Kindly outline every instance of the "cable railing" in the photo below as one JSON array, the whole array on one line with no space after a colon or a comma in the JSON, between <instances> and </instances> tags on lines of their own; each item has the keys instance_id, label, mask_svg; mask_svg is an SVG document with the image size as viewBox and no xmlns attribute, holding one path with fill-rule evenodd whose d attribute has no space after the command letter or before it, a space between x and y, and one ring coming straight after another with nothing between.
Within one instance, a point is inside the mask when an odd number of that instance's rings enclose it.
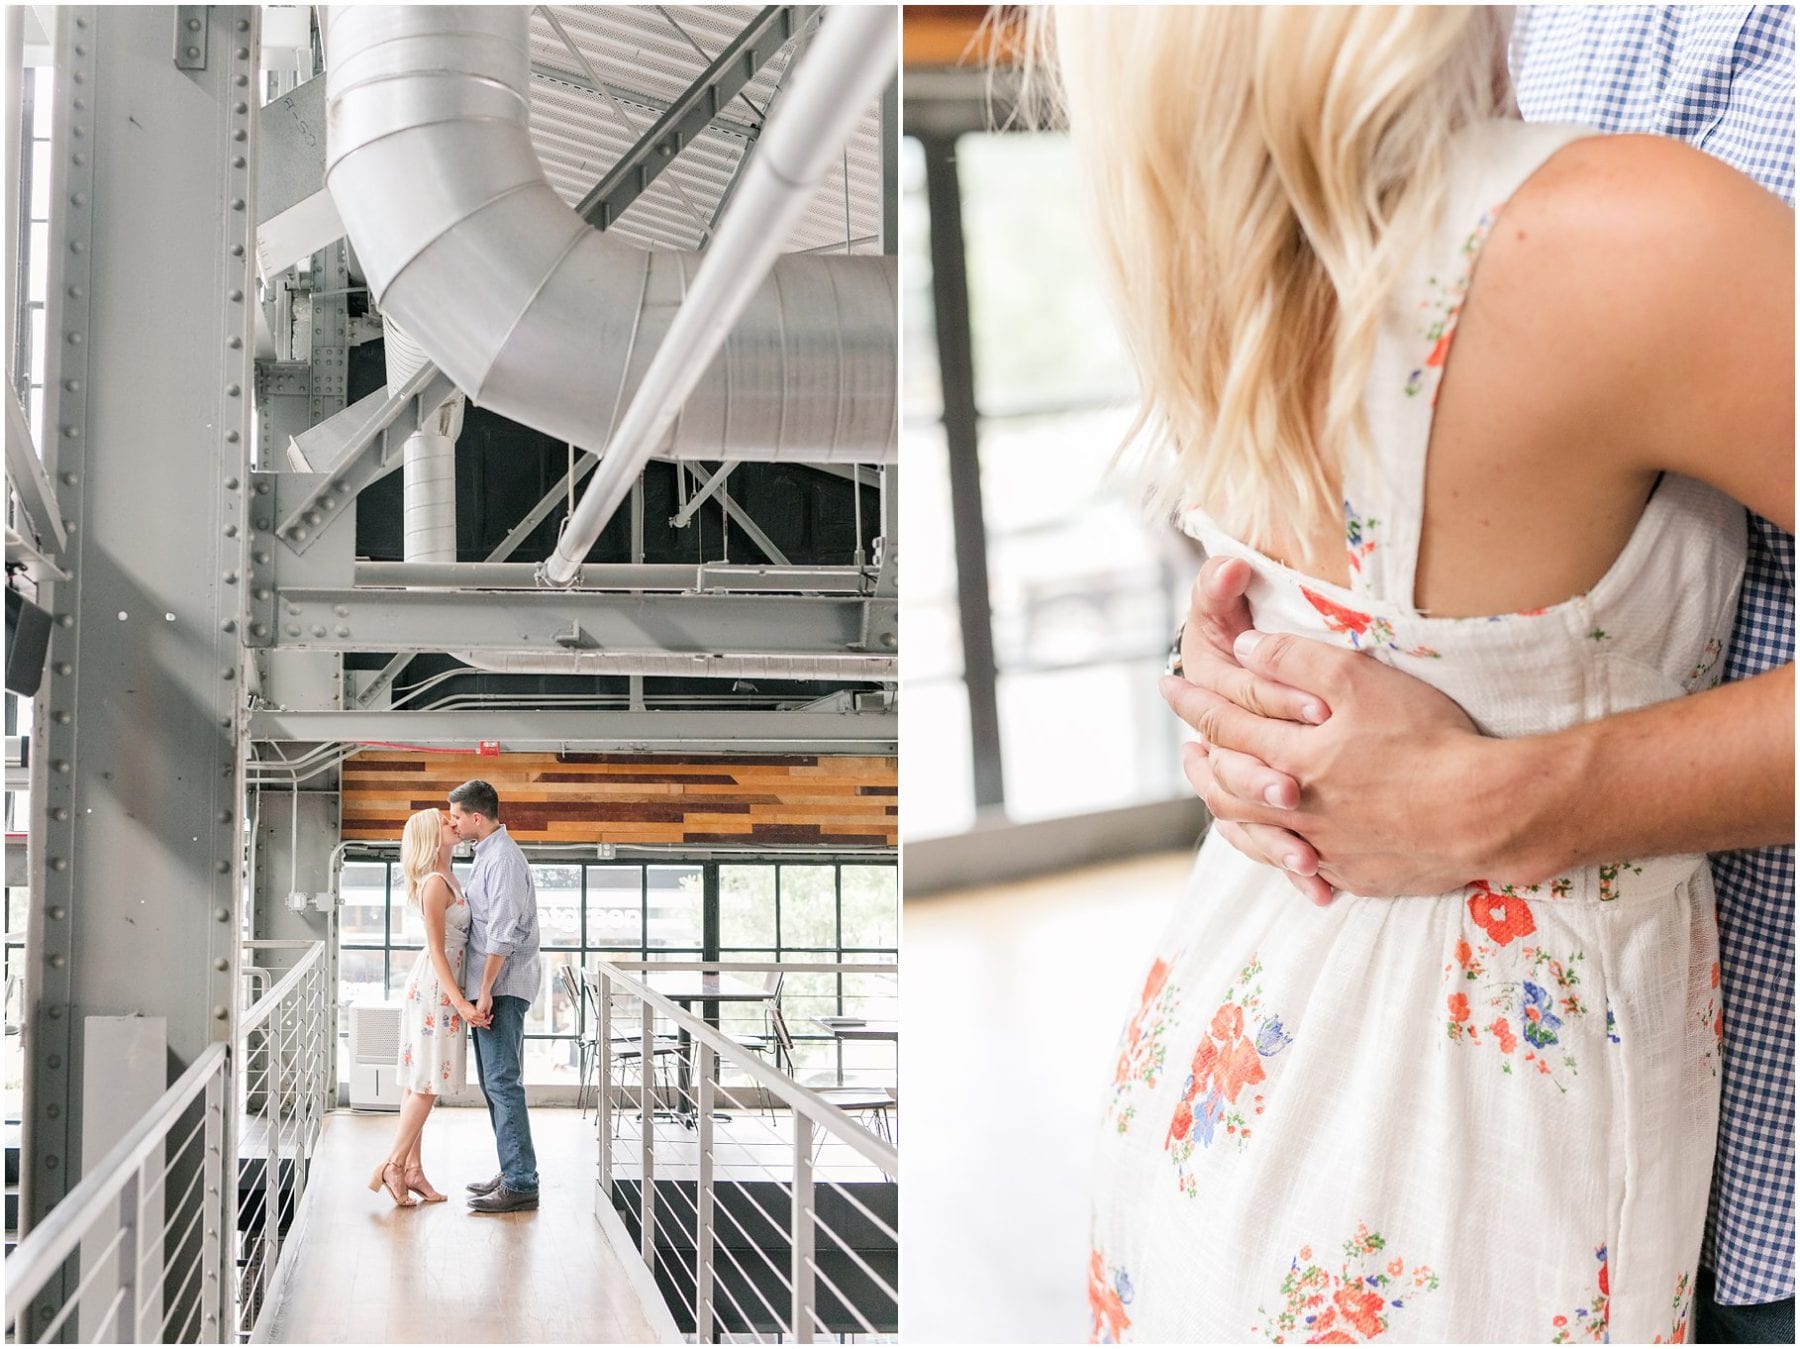
<instances>
[{"instance_id":1,"label":"cable railing","mask_svg":"<svg viewBox=\"0 0 1800 1349\"><path fill-rule=\"evenodd\" d=\"M280 976L244 1015L239 1028L239 1128L236 1151L238 1184L234 1202L236 1241L236 1334L248 1340L263 1312L297 1231L294 1224L306 1189L328 1099L328 1024L327 969L323 942L246 941L246 967L253 963Z\"/></svg>"},{"instance_id":2,"label":"cable railing","mask_svg":"<svg viewBox=\"0 0 1800 1349\"><path fill-rule=\"evenodd\" d=\"M857 1084L802 1085L792 1074L804 1044L784 1009L781 983L818 975L849 976L866 992L836 999L840 1014L808 1019L835 1035L896 1043L897 968L892 964L619 961L598 963L589 971L597 1016L591 1044L597 1071L599 1216L616 1209L681 1331L700 1343L894 1337L898 1315L897 1074L863 1071ZM747 1018L720 1015L734 1007L762 1018L765 1036L743 1034ZM790 1004L821 1001L801 993ZM842 1015L846 1003L863 1015Z\"/></svg>"},{"instance_id":3,"label":"cable railing","mask_svg":"<svg viewBox=\"0 0 1800 1349\"><path fill-rule=\"evenodd\" d=\"M223 1202L228 1122L225 1117L231 1053L225 1042L210 1045L140 1120L18 1246L5 1265L7 1340L20 1343L85 1342L217 1343L231 1315L232 1285L224 1273Z\"/></svg>"}]
</instances>

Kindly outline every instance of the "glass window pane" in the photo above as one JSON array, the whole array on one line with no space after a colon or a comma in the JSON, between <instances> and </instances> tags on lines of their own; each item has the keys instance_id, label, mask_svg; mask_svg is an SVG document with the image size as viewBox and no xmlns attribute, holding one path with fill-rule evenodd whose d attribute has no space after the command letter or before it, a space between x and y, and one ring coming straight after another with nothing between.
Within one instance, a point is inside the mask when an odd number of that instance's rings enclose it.
<instances>
[{"instance_id":1,"label":"glass window pane","mask_svg":"<svg viewBox=\"0 0 1800 1349\"><path fill-rule=\"evenodd\" d=\"M804 866L782 865L780 869L781 942L783 950L818 948L834 949L837 945L836 868L832 866Z\"/></svg>"},{"instance_id":2,"label":"glass window pane","mask_svg":"<svg viewBox=\"0 0 1800 1349\"><path fill-rule=\"evenodd\" d=\"M838 1014L837 975L826 973L790 973L785 978L781 998L781 1006L792 1034L797 1040L809 1037L829 1036L829 1032L814 1022L815 1017Z\"/></svg>"},{"instance_id":3,"label":"glass window pane","mask_svg":"<svg viewBox=\"0 0 1800 1349\"><path fill-rule=\"evenodd\" d=\"M937 417L942 407L939 366L936 355L925 158L919 141L905 137L901 143L900 235L904 263L901 273L906 298L902 308L904 326L903 394L908 420Z\"/></svg>"},{"instance_id":4,"label":"glass window pane","mask_svg":"<svg viewBox=\"0 0 1800 1349\"><path fill-rule=\"evenodd\" d=\"M842 976L843 996L843 1013L873 1021L898 1021L898 978L893 975L870 975L846 974Z\"/></svg>"},{"instance_id":5,"label":"glass window pane","mask_svg":"<svg viewBox=\"0 0 1800 1349\"><path fill-rule=\"evenodd\" d=\"M1100 665L1041 673L1000 675L998 695L1008 817L1017 820L1043 819L1180 796L1187 792L1177 748L1179 727L1156 691L1163 660L1156 658L1133 663ZM1054 738L1042 735L1045 724L1062 728ZM1066 716L1071 706L1086 709L1081 719Z\"/></svg>"},{"instance_id":6,"label":"glass window pane","mask_svg":"<svg viewBox=\"0 0 1800 1349\"><path fill-rule=\"evenodd\" d=\"M960 680L927 683L909 678L906 683L906 718L900 762L902 839L906 841L943 836L970 829L975 820L968 690Z\"/></svg>"},{"instance_id":7,"label":"glass window pane","mask_svg":"<svg viewBox=\"0 0 1800 1349\"><path fill-rule=\"evenodd\" d=\"M774 946L776 939L776 907L777 897L776 868L771 865L721 865L719 869L720 906L720 950Z\"/></svg>"},{"instance_id":8,"label":"glass window pane","mask_svg":"<svg viewBox=\"0 0 1800 1349\"><path fill-rule=\"evenodd\" d=\"M422 910L406 898L404 879L396 867L394 878L394 892L391 897L391 939L393 947L414 950L422 948L424 943L424 927Z\"/></svg>"},{"instance_id":9,"label":"glass window pane","mask_svg":"<svg viewBox=\"0 0 1800 1349\"><path fill-rule=\"evenodd\" d=\"M6 887L5 932L20 934L25 933L30 894L29 887Z\"/></svg>"},{"instance_id":10,"label":"glass window pane","mask_svg":"<svg viewBox=\"0 0 1800 1349\"><path fill-rule=\"evenodd\" d=\"M386 898L386 864L381 862L345 862L341 875L339 920L340 938L345 944L382 943L385 939L384 914Z\"/></svg>"},{"instance_id":11,"label":"glass window pane","mask_svg":"<svg viewBox=\"0 0 1800 1349\"><path fill-rule=\"evenodd\" d=\"M648 941L647 946L652 950L675 948L698 948L703 942L702 906L703 902L703 872L700 866L647 866L645 870Z\"/></svg>"},{"instance_id":12,"label":"glass window pane","mask_svg":"<svg viewBox=\"0 0 1800 1349\"><path fill-rule=\"evenodd\" d=\"M379 1002L387 1000L384 976L385 954L380 951L345 950L340 952L339 963L340 968L339 1005L366 1001ZM400 978L403 983L405 971L401 970Z\"/></svg>"},{"instance_id":13,"label":"glass window pane","mask_svg":"<svg viewBox=\"0 0 1800 1349\"><path fill-rule=\"evenodd\" d=\"M581 945L581 869L579 865L534 865L532 869L535 883L541 945L545 947Z\"/></svg>"},{"instance_id":14,"label":"glass window pane","mask_svg":"<svg viewBox=\"0 0 1800 1349\"><path fill-rule=\"evenodd\" d=\"M587 942L589 947L626 948L633 952L641 950L643 914L643 868L636 866L588 866L587 871Z\"/></svg>"},{"instance_id":15,"label":"glass window pane","mask_svg":"<svg viewBox=\"0 0 1800 1349\"><path fill-rule=\"evenodd\" d=\"M572 1039L536 1040L526 1040L524 1060L524 1080L529 1085L552 1084L574 1086L579 1080L579 1056L576 1042ZM475 1072L472 1061L469 1068L472 1080Z\"/></svg>"},{"instance_id":16,"label":"glass window pane","mask_svg":"<svg viewBox=\"0 0 1800 1349\"><path fill-rule=\"evenodd\" d=\"M998 133L962 135L955 145L963 215L978 405L985 414L1132 398L1137 383L1115 328L1103 285L1097 244L1081 210L1045 210L1046 202L1066 203L1082 197L1072 147L1061 134ZM1071 333L1083 335L1087 341L1069 341Z\"/></svg>"},{"instance_id":17,"label":"glass window pane","mask_svg":"<svg viewBox=\"0 0 1800 1349\"><path fill-rule=\"evenodd\" d=\"M541 959L544 982L539 994L534 1000L526 1025L528 1033L544 1033L560 1035L575 1035L578 1030L578 1003L567 993L561 972L565 967L578 973L582 957L576 952L545 952Z\"/></svg>"},{"instance_id":18,"label":"glass window pane","mask_svg":"<svg viewBox=\"0 0 1800 1349\"><path fill-rule=\"evenodd\" d=\"M893 949L898 948L898 867L878 865L844 865L841 870L843 928L841 944L845 947L873 947Z\"/></svg>"}]
</instances>

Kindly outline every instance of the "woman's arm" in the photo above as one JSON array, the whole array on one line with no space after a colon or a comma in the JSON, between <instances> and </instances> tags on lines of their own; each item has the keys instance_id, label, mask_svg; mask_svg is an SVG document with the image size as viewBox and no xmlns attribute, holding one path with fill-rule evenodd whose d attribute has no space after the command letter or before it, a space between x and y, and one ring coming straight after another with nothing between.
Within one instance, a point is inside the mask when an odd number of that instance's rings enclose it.
<instances>
[{"instance_id":1,"label":"woman's arm","mask_svg":"<svg viewBox=\"0 0 1800 1349\"><path fill-rule=\"evenodd\" d=\"M475 1009L466 998L449 962L445 948L446 913L454 897L448 882L435 874L427 878L421 904L426 931L426 947L441 987L450 993L453 1006L464 1021L471 1021Z\"/></svg>"}]
</instances>

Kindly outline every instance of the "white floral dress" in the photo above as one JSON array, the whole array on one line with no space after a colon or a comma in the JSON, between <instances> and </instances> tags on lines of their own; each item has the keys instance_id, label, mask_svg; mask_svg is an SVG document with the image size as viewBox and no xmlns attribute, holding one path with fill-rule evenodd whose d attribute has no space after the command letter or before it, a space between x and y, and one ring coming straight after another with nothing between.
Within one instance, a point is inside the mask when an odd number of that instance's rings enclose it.
<instances>
[{"instance_id":1,"label":"white floral dress","mask_svg":"<svg viewBox=\"0 0 1800 1349\"><path fill-rule=\"evenodd\" d=\"M417 957L405 983L400 1047L398 1056L399 1078L401 1088L432 1095L461 1087L466 1079L466 1028L449 990L443 989L428 950L422 950ZM459 884L452 880L455 899L445 912L444 933L445 952L451 971L461 985L466 955L471 912Z\"/></svg>"},{"instance_id":2,"label":"white floral dress","mask_svg":"<svg viewBox=\"0 0 1800 1349\"><path fill-rule=\"evenodd\" d=\"M1201 847L1186 898L1148 965L1139 1006L1123 1031L1099 1139L1088 1282L1091 1338L1112 1342L1661 1342L1687 1339L1717 1127L1722 1018L1713 889L1704 856L1623 859L1528 886L1489 876L1446 894L1387 900L1342 894L1322 909L1214 835ZM1438 379L1480 244L1513 189L1584 128L1493 122L1462 132L1443 224L1389 307L1366 403L1378 463L1347 476L1344 507L1352 586L1320 584L1246 547L1195 510L1184 523L1211 551L1247 559L1256 627L1337 641L1444 690L1491 736L1541 734L1717 684L1746 549L1744 510L1701 483L1665 474L1618 560L1590 592L1540 610L1474 619L1427 618L1411 607L1429 432Z\"/></svg>"}]
</instances>

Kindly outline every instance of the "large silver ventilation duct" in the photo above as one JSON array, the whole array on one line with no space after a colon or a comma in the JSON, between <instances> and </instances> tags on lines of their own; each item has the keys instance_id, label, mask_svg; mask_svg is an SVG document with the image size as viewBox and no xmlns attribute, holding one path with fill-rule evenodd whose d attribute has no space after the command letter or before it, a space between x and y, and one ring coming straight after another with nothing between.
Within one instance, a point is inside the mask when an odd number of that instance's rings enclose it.
<instances>
[{"instance_id":1,"label":"large silver ventilation duct","mask_svg":"<svg viewBox=\"0 0 1800 1349\"><path fill-rule=\"evenodd\" d=\"M897 678L898 658L860 655L805 657L766 655L693 655L689 654L581 652L549 653L540 651L496 652L449 652L456 659L482 671L522 674L569 674L813 680L891 681Z\"/></svg>"},{"instance_id":2,"label":"large silver ventilation duct","mask_svg":"<svg viewBox=\"0 0 1800 1349\"><path fill-rule=\"evenodd\" d=\"M528 134L528 10L523 6L345 6L328 11L327 183L381 310L414 334L440 369L476 402L566 442L602 451L686 295L703 255L641 249L589 227L545 182ZM891 463L897 448L896 268L892 258L801 255L781 258L762 282L656 452L681 458Z\"/></svg>"},{"instance_id":3,"label":"large silver ventilation duct","mask_svg":"<svg viewBox=\"0 0 1800 1349\"><path fill-rule=\"evenodd\" d=\"M882 7L833 9L751 155L731 210L714 235L688 294L632 397L612 441L541 574L549 585L570 586L585 556L673 426L730 331L765 280L795 220L848 139L868 102L893 78L897 39L893 15Z\"/></svg>"}]
</instances>

